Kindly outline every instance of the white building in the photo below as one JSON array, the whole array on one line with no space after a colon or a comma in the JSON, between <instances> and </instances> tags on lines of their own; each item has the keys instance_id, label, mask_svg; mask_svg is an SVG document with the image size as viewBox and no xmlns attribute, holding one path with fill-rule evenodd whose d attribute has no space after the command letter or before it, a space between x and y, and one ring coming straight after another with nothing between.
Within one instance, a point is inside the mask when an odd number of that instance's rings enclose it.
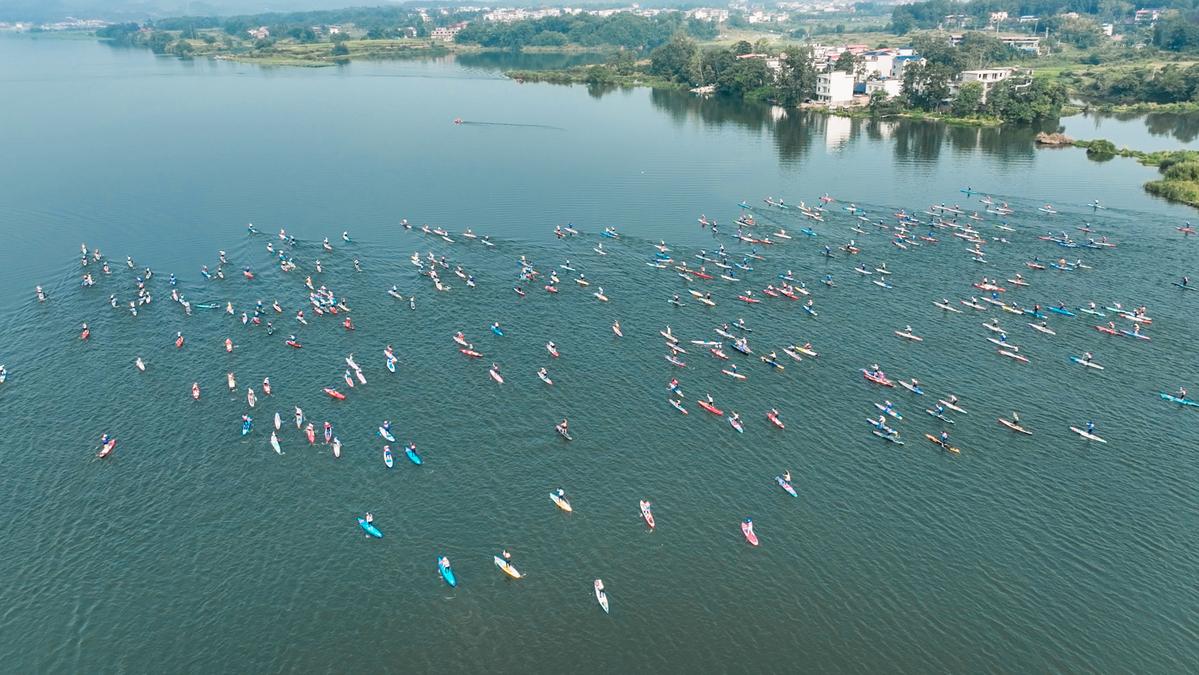
<instances>
[{"instance_id":1,"label":"white building","mask_svg":"<svg viewBox=\"0 0 1199 675\"><path fill-rule=\"evenodd\" d=\"M996 68L992 69L982 69L962 71L958 82L954 88L954 95L959 90L961 85L970 82L977 82L981 84L983 89L982 101L985 102L988 95L995 85L1016 75L1023 75L1031 83L1031 71L1019 70L1015 68Z\"/></svg>"},{"instance_id":2,"label":"white building","mask_svg":"<svg viewBox=\"0 0 1199 675\"><path fill-rule=\"evenodd\" d=\"M881 92L889 98L900 95L903 81L889 78L887 79L870 80L865 83L865 92L868 96L872 96L876 92Z\"/></svg>"},{"instance_id":3,"label":"white building","mask_svg":"<svg viewBox=\"0 0 1199 675\"><path fill-rule=\"evenodd\" d=\"M433 30L430 35L431 39L441 41L453 41L458 33L467 26L466 22L461 22L450 26L438 27Z\"/></svg>"},{"instance_id":4,"label":"white building","mask_svg":"<svg viewBox=\"0 0 1199 675\"><path fill-rule=\"evenodd\" d=\"M850 103L853 99L854 74L838 71L817 74L816 96L817 100L830 106L838 106Z\"/></svg>"},{"instance_id":5,"label":"white building","mask_svg":"<svg viewBox=\"0 0 1199 675\"><path fill-rule=\"evenodd\" d=\"M686 11L688 17L703 21L711 21L721 23L728 20L730 13L728 9L708 8L699 8Z\"/></svg>"},{"instance_id":6,"label":"white building","mask_svg":"<svg viewBox=\"0 0 1199 675\"><path fill-rule=\"evenodd\" d=\"M865 78L876 77L886 77L890 75L892 71L895 58L898 55L892 50L873 50L864 53L862 56L862 73Z\"/></svg>"},{"instance_id":7,"label":"white building","mask_svg":"<svg viewBox=\"0 0 1199 675\"><path fill-rule=\"evenodd\" d=\"M911 65L918 65L923 63L924 59L914 54L912 55L900 55L893 60L892 68L889 74L890 78L902 81L905 68Z\"/></svg>"}]
</instances>

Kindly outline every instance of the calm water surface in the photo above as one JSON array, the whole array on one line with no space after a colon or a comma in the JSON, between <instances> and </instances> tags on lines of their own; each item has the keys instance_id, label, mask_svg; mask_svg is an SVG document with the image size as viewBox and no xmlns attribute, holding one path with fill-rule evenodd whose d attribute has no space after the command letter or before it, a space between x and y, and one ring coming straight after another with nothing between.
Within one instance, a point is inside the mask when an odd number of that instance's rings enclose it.
<instances>
[{"instance_id":1,"label":"calm water surface","mask_svg":"<svg viewBox=\"0 0 1199 675\"><path fill-rule=\"evenodd\" d=\"M1196 413L1166 405L1154 393L1184 385L1199 392L1196 302L1169 282L1196 269L1195 247L1174 229L1195 212L1147 197L1139 186L1155 173L1130 161L1090 162L1080 150L1035 151L1030 130L984 130L796 115L663 92L520 85L500 78L494 58L378 63L314 70L166 59L83 41L0 39L0 226L5 242L0 278L0 359L11 373L0 389L3 436L0 654L11 671L399 671L486 668L515 671L1186 672L1199 666ZM744 285L710 282L717 309L665 304L685 282L644 264L662 238L683 258L720 245L749 249L696 227L700 213L731 225L742 199L758 206L765 195L812 202L825 191L837 197L825 224L755 207L764 226L788 228L797 239L765 251ZM1054 338L1031 331L1017 315L993 312L1032 363L999 358L984 340L983 313L942 316L933 299L970 297L970 280L1020 272L1034 285L1006 294L1020 303L1147 303L1152 342L1101 336L1081 317L1050 317ZM1010 244L989 243L987 267L970 261L957 239L900 252L877 230L862 236L841 206L854 201L876 219L946 201L983 207L958 188L982 189L1016 208ZM681 371L664 362L659 331L667 323L684 339L713 339L713 326L744 315L759 353L810 340L822 354L777 372L741 358L747 382L732 382L701 347L688 344ZM941 429L912 394L871 389L856 371L871 362L964 402L951 431L963 454L950 458L920 439ZM604 305L565 278L557 297L532 286L523 301L511 289L522 253L546 271L568 258L613 299ZM303 328L290 318L307 299L301 281L319 258L327 270L317 277L354 307L352 334L326 316ZM274 337L212 309L188 317L168 299L167 273L193 302L282 303ZM271 414L300 405L316 424L329 419L346 447L340 461L284 425L281 457L267 447ZM781 299L748 308L734 297L789 268L814 289L818 318ZM446 255L479 278L475 290L445 271L451 292L437 294L406 259L415 250ZM886 261L894 288L885 291L817 252L854 237L868 266ZM424 453L425 465L384 468L376 426L386 418ZM1035 237L1089 223L1120 244L1114 251L1062 250ZM134 297L125 255L154 268L153 302L135 318L105 301ZM904 412L902 448L871 437L863 419L887 396ZM284 227L301 240L293 252L302 272L280 273L246 221L268 234ZM400 218L489 234L497 246L446 242L397 227ZM79 289L78 245L85 240L115 263L94 289ZM354 352L368 380L338 403L320 396L322 386L341 386L345 354ZM1194 142L1141 121L1124 121L1129 146ZM742 436L692 403L706 392L747 420ZM1031 273L1023 260L1081 256L1093 270ZM507 583L490 561L506 545L527 579ZM668 379L679 376L692 414L682 417L664 402ZM1086 446L1066 428L1093 418L1109 444ZM1012 437L994 422L1015 408L1036 435ZM267 376L276 390L250 412L242 390ZM438 554L452 558L461 585L447 590L433 565ZM218 248L229 255L228 280L205 282L198 269L215 265ZM385 539L364 540L353 518L374 511ZM466 360L448 338L461 328L486 358ZM652 499L659 527L650 533L636 517L638 498ZM600 613L590 591L594 577L607 583L613 614ZM95 461L95 439L107 431L120 439L112 458ZM572 495L576 512L564 517L547 498L560 485ZM1085 373L1066 359L1089 349L1107 369ZM763 546L747 548L736 526L752 515ZM601 226L616 225L626 236L593 253ZM789 467L800 498L784 495L771 478ZM910 323L926 342L901 344L890 332ZM390 342L400 355L397 374L386 372L380 350ZM415 312L383 292L393 284L418 299ZM570 221L586 234L558 242L551 227ZM566 445L551 428L568 416L576 441ZM780 408L788 429L771 429L761 415ZM503 387L486 378L487 361L503 365ZM281 339L294 330L306 347L290 351ZM52 294L45 306L31 300L39 282ZM254 431L238 435L244 412L255 415ZM76 339L82 320L94 328L87 344ZM1052 218L1035 210L1049 201L1062 211ZM533 374L548 366L552 389Z\"/></svg>"}]
</instances>

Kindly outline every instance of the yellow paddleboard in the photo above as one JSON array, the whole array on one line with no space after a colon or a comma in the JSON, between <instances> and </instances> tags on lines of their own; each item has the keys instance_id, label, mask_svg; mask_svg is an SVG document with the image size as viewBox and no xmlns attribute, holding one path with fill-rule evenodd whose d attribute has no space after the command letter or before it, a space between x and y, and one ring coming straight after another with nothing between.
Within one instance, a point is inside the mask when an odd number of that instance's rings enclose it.
<instances>
[{"instance_id":1,"label":"yellow paddleboard","mask_svg":"<svg viewBox=\"0 0 1199 675\"><path fill-rule=\"evenodd\" d=\"M494 561L497 567L498 567L511 578L518 579L522 578L521 573L516 568L499 556L494 556Z\"/></svg>"}]
</instances>

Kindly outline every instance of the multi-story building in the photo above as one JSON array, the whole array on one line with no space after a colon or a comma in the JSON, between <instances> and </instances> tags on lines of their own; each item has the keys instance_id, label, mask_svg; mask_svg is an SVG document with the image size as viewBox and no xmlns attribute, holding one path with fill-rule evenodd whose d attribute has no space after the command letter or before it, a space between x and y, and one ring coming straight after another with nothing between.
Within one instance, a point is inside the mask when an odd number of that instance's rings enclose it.
<instances>
[{"instance_id":1,"label":"multi-story building","mask_svg":"<svg viewBox=\"0 0 1199 675\"><path fill-rule=\"evenodd\" d=\"M854 78L853 74L839 71L833 71L817 74L816 95L817 100L830 106L840 106L852 102L853 98Z\"/></svg>"},{"instance_id":2,"label":"multi-story building","mask_svg":"<svg viewBox=\"0 0 1199 675\"><path fill-rule=\"evenodd\" d=\"M865 83L865 93L870 96L877 92L885 94L888 98L898 96L902 89L902 81L890 78L883 79L869 80Z\"/></svg>"},{"instance_id":3,"label":"multi-story building","mask_svg":"<svg viewBox=\"0 0 1199 675\"><path fill-rule=\"evenodd\" d=\"M1032 70L1006 67L1001 68L966 70L961 72L958 81L953 88L955 94L963 84L970 82L979 82L982 86L982 101L985 102L988 94L999 83L1012 78L1019 78L1021 84L1015 86L1026 86L1031 82Z\"/></svg>"}]
</instances>

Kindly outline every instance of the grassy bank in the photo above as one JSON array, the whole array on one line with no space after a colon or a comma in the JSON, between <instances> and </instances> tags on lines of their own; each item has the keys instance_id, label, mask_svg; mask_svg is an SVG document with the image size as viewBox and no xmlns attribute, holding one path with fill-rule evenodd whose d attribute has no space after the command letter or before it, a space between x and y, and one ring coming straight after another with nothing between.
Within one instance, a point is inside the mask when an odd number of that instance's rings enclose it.
<instances>
[{"instance_id":1,"label":"grassy bank","mask_svg":"<svg viewBox=\"0 0 1199 675\"><path fill-rule=\"evenodd\" d=\"M334 54L332 45L324 43L277 42L265 47L257 47L248 43L234 44L211 44L198 39L185 41L192 46L191 57L208 57L264 65L275 65L305 67L320 67L333 65L356 59L386 60L426 55L433 56L447 54L450 50L443 44L427 40L405 39L375 40L347 40L341 43L347 49L345 54Z\"/></svg>"},{"instance_id":2,"label":"grassy bank","mask_svg":"<svg viewBox=\"0 0 1199 675\"><path fill-rule=\"evenodd\" d=\"M1135 159L1143 165L1157 167L1162 174L1162 178L1145 183L1143 187L1149 193L1171 201L1199 208L1199 150L1168 150L1148 152L1125 148L1117 148L1109 141L1102 139L1088 141L1080 140L1072 143L1077 147L1086 149L1088 156L1100 160L1117 156Z\"/></svg>"},{"instance_id":3,"label":"grassy bank","mask_svg":"<svg viewBox=\"0 0 1199 675\"><path fill-rule=\"evenodd\" d=\"M836 116L858 119L902 119L920 121L934 121L957 126L990 127L1000 127L1004 122L1000 118L985 116L977 116L959 117L947 114L915 110L909 111L891 111L878 113L865 107L845 108L826 108L822 106L812 106L807 109Z\"/></svg>"},{"instance_id":4,"label":"grassy bank","mask_svg":"<svg viewBox=\"0 0 1199 675\"><path fill-rule=\"evenodd\" d=\"M1199 112L1199 102L1184 102L1167 104L1143 102L1131 104L1102 104L1088 105L1086 109L1103 113L1119 114L1178 113L1186 113Z\"/></svg>"},{"instance_id":5,"label":"grassy bank","mask_svg":"<svg viewBox=\"0 0 1199 675\"><path fill-rule=\"evenodd\" d=\"M681 85L641 72L622 73L604 65L590 65L556 70L513 70L504 72L505 76L519 82L540 82L556 84L578 84L607 86L681 89Z\"/></svg>"}]
</instances>

